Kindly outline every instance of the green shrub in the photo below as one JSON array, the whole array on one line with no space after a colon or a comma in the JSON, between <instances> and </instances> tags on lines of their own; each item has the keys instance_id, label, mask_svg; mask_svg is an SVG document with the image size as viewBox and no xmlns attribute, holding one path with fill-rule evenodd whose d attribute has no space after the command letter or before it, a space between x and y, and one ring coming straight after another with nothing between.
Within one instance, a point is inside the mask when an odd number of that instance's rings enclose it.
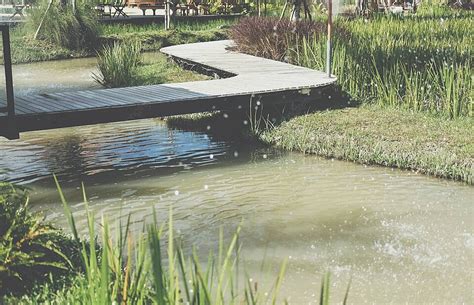
<instances>
[{"instance_id":1,"label":"green shrub","mask_svg":"<svg viewBox=\"0 0 474 305\"><path fill-rule=\"evenodd\" d=\"M79 248L76 243L59 230L49 224L43 222L43 218L28 211L28 201L27 192L23 189L0 181L0 295L25 293L36 284L44 282L49 278L49 274L61 275L68 271L72 270L74 265L79 260Z\"/></svg>"},{"instance_id":2,"label":"green shrub","mask_svg":"<svg viewBox=\"0 0 474 305\"><path fill-rule=\"evenodd\" d=\"M71 50L82 50L84 49L91 50L97 47L99 28L93 11L87 6L79 6L74 13L69 6L62 6L55 2L50 6L44 2L33 10L29 19L27 27L32 34L38 32L37 38L48 41L59 46L67 48Z\"/></svg>"},{"instance_id":3,"label":"green shrub","mask_svg":"<svg viewBox=\"0 0 474 305\"><path fill-rule=\"evenodd\" d=\"M105 46L98 54L98 69L101 73L92 75L96 81L103 86L111 88L114 87L122 87L131 86L137 83L137 71L138 67L141 62L141 44L137 42L119 43L115 42L112 46Z\"/></svg>"}]
</instances>

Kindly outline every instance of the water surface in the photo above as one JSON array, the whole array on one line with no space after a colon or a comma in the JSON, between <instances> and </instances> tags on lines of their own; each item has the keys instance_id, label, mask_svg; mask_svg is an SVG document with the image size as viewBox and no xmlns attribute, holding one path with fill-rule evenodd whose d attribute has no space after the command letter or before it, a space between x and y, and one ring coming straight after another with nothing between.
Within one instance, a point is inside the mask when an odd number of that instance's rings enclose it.
<instances>
[{"instance_id":1,"label":"water surface","mask_svg":"<svg viewBox=\"0 0 474 305\"><path fill-rule=\"evenodd\" d=\"M217 136L211 130L207 133L169 129L163 121L154 119L25 133L16 141L0 140L0 168L5 169L0 178L24 184L31 188L31 206L45 214L49 220L67 227L51 175L55 172L59 177L79 225L85 229L85 214L79 187L84 181L93 212L113 220L132 213L135 231L151 219L153 208L157 210L159 222L167 220L169 208L173 207L176 229L185 240L198 246L199 252L205 255L209 249L216 249L219 229L223 227L227 240L241 222L243 227L242 235L244 266L254 281L265 283L275 277L283 260L288 259L289 266L281 295L287 296L291 304L317 304L321 275L327 270L332 271L332 301L341 301L351 275L352 285L349 301L354 304L472 304L474 235L473 212L474 188L460 183L427 177L410 172L378 167L372 167L275 150ZM78 86L85 88L92 84L83 83ZM68 81L63 86L76 86Z\"/></svg>"}]
</instances>

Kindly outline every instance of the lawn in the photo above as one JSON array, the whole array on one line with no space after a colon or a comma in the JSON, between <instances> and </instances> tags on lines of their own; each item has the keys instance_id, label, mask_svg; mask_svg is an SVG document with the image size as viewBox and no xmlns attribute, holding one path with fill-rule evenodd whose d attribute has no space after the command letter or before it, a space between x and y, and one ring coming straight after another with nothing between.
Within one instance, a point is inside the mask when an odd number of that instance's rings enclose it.
<instances>
[{"instance_id":1,"label":"lawn","mask_svg":"<svg viewBox=\"0 0 474 305\"><path fill-rule=\"evenodd\" d=\"M322 111L296 117L262 134L261 139L267 143L286 149L321 155L326 157L346 160L366 164L373 164L412 170L416 172L463 181L473 184L474 180L474 125L472 119L466 118L450 120L422 113L377 106L360 106L362 107Z\"/></svg>"}]
</instances>

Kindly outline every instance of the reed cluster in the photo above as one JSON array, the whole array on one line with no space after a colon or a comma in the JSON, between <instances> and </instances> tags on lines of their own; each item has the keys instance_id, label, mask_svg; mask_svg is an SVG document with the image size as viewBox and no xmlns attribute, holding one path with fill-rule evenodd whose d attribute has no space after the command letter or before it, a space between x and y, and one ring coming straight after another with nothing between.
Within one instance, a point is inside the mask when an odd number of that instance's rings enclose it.
<instances>
[{"instance_id":1,"label":"reed cluster","mask_svg":"<svg viewBox=\"0 0 474 305\"><path fill-rule=\"evenodd\" d=\"M336 24L333 53L333 74L337 75L339 85L356 100L364 102L397 107L404 109L429 112L452 118L473 115L473 69L471 45L474 45L474 29L470 24L472 20L472 12L462 12L437 8L425 11L416 16L399 17L395 16L376 16L370 20L361 18L353 20L339 19ZM278 35L256 31L252 34L260 36L252 40L238 39L238 35L233 34L245 30L248 26L244 22L234 26L232 33L239 50L277 60L284 59L291 63L320 70L325 70L326 54L326 37L322 27L320 32L313 35L300 35L298 31L287 31L286 34ZM283 37L292 42L284 52L275 53L273 44L265 43L256 44L252 41L272 42L276 37Z\"/></svg>"},{"instance_id":2,"label":"reed cluster","mask_svg":"<svg viewBox=\"0 0 474 305\"><path fill-rule=\"evenodd\" d=\"M58 46L72 50L93 50L97 44L99 32L99 28L95 14L91 8L90 4L78 4L74 11L70 6L60 5L46 1L39 1L35 7L31 12L26 25L29 36L33 36L37 39L44 40Z\"/></svg>"},{"instance_id":3,"label":"reed cluster","mask_svg":"<svg viewBox=\"0 0 474 305\"><path fill-rule=\"evenodd\" d=\"M114 87L125 87L134 85L137 81L138 72L137 71L142 59L141 50L141 43L134 41L136 42L122 43L115 43L110 46L106 46L99 52L97 57L98 61L98 69L101 74L94 74L93 77L97 82L105 87L113 88Z\"/></svg>"}]
</instances>

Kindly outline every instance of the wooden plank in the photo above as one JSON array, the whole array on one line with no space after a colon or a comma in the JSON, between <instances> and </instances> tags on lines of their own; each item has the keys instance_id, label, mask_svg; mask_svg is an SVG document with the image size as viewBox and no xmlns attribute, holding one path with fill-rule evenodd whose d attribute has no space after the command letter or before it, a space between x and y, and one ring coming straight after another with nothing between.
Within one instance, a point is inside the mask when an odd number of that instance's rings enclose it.
<instances>
[{"instance_id":1,"label":"wooden plank","mask_svg":"<svg viewBox=\"0 0 474 305\"><path fill-rule=\"evenodd\" d=\"M22 97L16 97L16 103L20 104L25 108L31 113L38 113L43 112L46 110L44 108L40 106L33 102L32 98L29 96L26 96Z\"/></svg>"},{"instance_id":2,"label":"wooden plank","mask_svg":"<svg viewBox=\"0 0 474 305\"><path fill-rule=\"evenodd\" d=\"M29 102L28 103L29 106L34 107L40 110L40 112L55 112L68 110L62 105L57 103L49 98L45 97L41 95L32 95L30 96L25 96L24 99Z\"/></svg>"},{"instance_id":3,"label":"wooden plank","mask_svg":"<svg viewBox=\"0 0 474 305\"><path fill-rule=\"evenodd\" d=\"M38 102L42 102L45 106L48 105L51 107L54 107L55 111L61 111L74 110L75 108L71 106L69 101L61 98L60 97L55 95L54 97L50 95L45 96L41 94L41 97L36 101L32 103Z\"/></svg>"},{"instance_id":4,"label":"wooden plank","mask_svg":"<svg viewBox=\"0 0 474 305\"><path fill-rule=\"evenodd\" d=\"M61 94L64 98L69 100L72 102L72 106L78 109L97 108L102 107L106 107L114 104L108 100L102 99L99 102L100 95L89 94L85 92L76 92L73 94Z\"/></svg>"}]
</instances>

